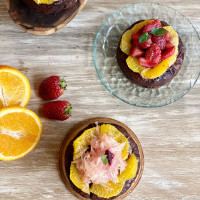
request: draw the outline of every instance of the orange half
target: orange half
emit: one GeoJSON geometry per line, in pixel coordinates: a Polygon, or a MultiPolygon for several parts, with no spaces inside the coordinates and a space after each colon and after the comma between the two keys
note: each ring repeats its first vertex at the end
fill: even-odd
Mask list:
{"type": "Polygon", "coordinates": [[[24,74],[23,74],[18,70],[8,66],[0,66],[0,108],[4,107],[13,106],[21,106],[25,107],[28,103],[30,99],[31,93],[31,88],[28,80],[24,74]]]}
{"type": "Polygon", "coordinates": [[[15,160],[20,158],[23,157],[34,149],[37,145],[42,135],[42,125],[41,121],[37,115],[32,111],[26,108],[20,107],[10,107],[6,108],[0,109],[0,143],[1,141],[0,150],[0,160],[7,161],[15,160]]]}

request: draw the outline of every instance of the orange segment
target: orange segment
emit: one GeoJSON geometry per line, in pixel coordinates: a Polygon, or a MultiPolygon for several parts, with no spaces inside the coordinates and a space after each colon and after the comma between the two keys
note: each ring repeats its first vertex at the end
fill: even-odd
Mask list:
{"type": "Polygon", "coordinates": [[[139,59],[135,58],[134,58],[131,56],[129,56],[126,60],[126,62],[128,66],[133,72],[140,73],[144,70],[144,66],[143,68],[139,63],[139,59]]]}
{"type": "Polygon", "coordinates": [[[41,137],[42,133],[42,124],[38,116],[33,112],[25,108],[21,107],[10,107],[6,108],[0,109],[0,139],[1,143],[0,148],[0,160],[9,161],[18,159],[24,156],[34,149],[37,145],[41,137]]]}
{"type": "Polygon", "coordinates": [[[81,137],[80,135],[73,143],[74,151],[73,156],[73,160],[75,160],[79,158],[80,152],[88,146],[91,139],[96,136],[96,128],[94,127],[95,128],[91,128],[84,131],[82,135],[81,133],[81,137]]]}
{"type": "Polygon", "coordinates": [[[163,28],[169,32],[170,33],[170,37],[171,41],[174,46],[178,47],[179,42],[179,38],[178,33],[174,30],[172,26],[164,26],[163,28]]]}
{"type": "Polygon", "coordinates": [[[130,158],[127,161],[127,165],[125,170],[118,176],[119,180],[119,182],[124,182],[122,181],[126,182],[125,181],[135,177],[136,175],[137,170],[138,166],[138,160],[134,154],[131,154],[130,158]]]}
{"type": "Polygon", "coordinates": [[[91,192],[95,194],[100,197],[104,198],[108,198],[113,197],[119,194],[122,190],[124,186],[124,182],[122,182],[116,183],[116,184],[110,181],[106,184],[106,186],[99,185],[93,184],[90,189],[90,193],[91,192]]]}
{"type": "MultiPolygon", "coordinates": [[[[113,126],[109,124],[105,124],[101,126],[99,126],[99,127],[101,134],[106,134],[114,138],[117,142],[122,143],[126,142],[125,143],[125,146],[122,152],[122,159],[125,160],[127,159],[129,152],[129,143],[127,139],[118,129],[113,126]]],[[[80,152],[88,146],[91,139],[92,138],[95,136],[96,136],[96,126],[95,128],[91,128],[84,131],[84,133],[75,140],[73,144],[74,150],[74,155],[73,159],[75,160],[79,158],[80,152]]]]}
{"type": "Polygon", "coordinates": [[[86,185],[83,181],[79,174],[79,172],[76,166],[76,164],[72,163],[70,167],[70,178],[71,180],[77,188],[81,189],[82,191],[88,194],[90,193],[89,186],[86,185]]]}
{"type": "Polygon", "coordinates": [[[31,94],[31,90],[29,82],[27,78],[19,71],[11,67],[7,66],[0,66],[0,108],[8,106],[26,106],[28,103],[30,99],[31,94]]]}
{"type": "Polygon", "coordinates": [[[130,50],[132,45],[131,44],[131,38],[132,34],[133,34],[137,33],[140,29],[149,24],[153,22],[155,20],[146,20],[137,24],[130,30],[128,30],[123,34],[120,45],[121,50],[128,55],[130,54],[130,50]]]}

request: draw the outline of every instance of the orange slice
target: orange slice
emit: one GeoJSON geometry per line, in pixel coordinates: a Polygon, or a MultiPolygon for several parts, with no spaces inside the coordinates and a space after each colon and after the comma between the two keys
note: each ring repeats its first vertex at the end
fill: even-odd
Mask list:
{"type": "MultiPolygon", "coordinates": [[[[104,124],[100,126],[99,127],[101,134],[107,134],[107,135],[112,137],[119,143],[125,143],[125,146],[122,152],[122,159],[125,160],[127,159],[129,152],[129,147],[130,147],[129,143],[127,139],[118,129],[113,126],[109,124],[104,124]]],[[[91,139],[92,138],[95,136],[96,136],[96,126],[95,128],[91,128],[84,131],[84,133],[75,140],[73,144],[74,150],[74,155],[73,159],[75,160],[79,158],[80,156],[80,152],[88,146],[91,139]]]]}
{"type": "Polygon", "coordinates": [[[27,105],[30,99],[31,94],[31,90],[29,82],[25,75],[23,74],[19,71],[18,70],[8,66],[0,66],[0,108],[10,106],[23,106],[23,107],[27,105]]]}
{"type": "Polygon", "coordinates": [[[93,184],[90,189],[90,191],[100,197],[104,198],[108,198],[113,197],[119,194],[122,190],[124,186],[124,182],[120,182],[116,183],[109,181],[106,185],[106,186],[99,185],[93,184]]]}
{"type": "Polygon", "coordinates": [[[38,116],[32,111],[22,107],[10,107],[6,108],[0,109],[0,139],[1,143],[0,148],[0,160],[9,161],[18,159],[24,156],[33,150],[37,145],[42,135],[42,124],[38,116]]]}
{"type": "Polygon", "coordinates": [[[75,185],[84,192],[88,194],[90,193],[89,186],[88,186],[85,184],[80,176],[79,172],[76,166],[76,164],[72,163],[71,162],[70,171],[70,178],[71,180],[74,184],[75,185]]]}
{"type": "Polygon", "coordinates": [[[145,68],[140,65],[139,60],[138,58],[134,58],[131,56],[129,56],[126,60],[126,62],[128,66],[132,71],[137,73],[141,73],[145,68]]]}

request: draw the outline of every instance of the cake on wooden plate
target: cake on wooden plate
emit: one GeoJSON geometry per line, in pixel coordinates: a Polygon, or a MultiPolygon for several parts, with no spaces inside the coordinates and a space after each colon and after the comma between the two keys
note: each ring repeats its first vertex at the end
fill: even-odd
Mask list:
{"type": "Polygon", "coordinates": [[[91,119],[81,126],[77,130],[70,133],[71,138],[64,142],[62,150],[61,165],[61,170],[65,181],[69,189],[80,199],[96,199],[100,200],[105,199],[121,199],[126,196],[135,188],[141,177],[143,169],[143,154],[141,146],[135,134],[126,126],[118,121],[106,118],[91,119]]]}

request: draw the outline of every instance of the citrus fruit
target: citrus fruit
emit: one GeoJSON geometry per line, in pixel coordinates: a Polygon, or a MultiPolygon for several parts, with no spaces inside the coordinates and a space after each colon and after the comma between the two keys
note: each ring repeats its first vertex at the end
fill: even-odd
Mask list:
{"type": "Polygon", "coordinates": [[[75,185],[84,192],[89,194],[90,193],[89,186],[86,185],[83,181],[79,174],[79,172],[77,168],[75,163],[71,163],[70,170],[70,178],[71,180],[74,184],[75,185]]]}
{"type": "Polygon", "coordinates": [[[120,182],[116,183],[109,181],[106,185],[106,186],[99,185],[93,184],[90,189],[90,191],[100,197],[104,198],[108,198],[113,197],[119,194],[122,190],[124,186],[124,183],[126,182],[120,182]]]}
{"type": "MultiPolygon", "coordinates": [[[[122,159],[125,160],[127,159],[129,152],[129,143],[126,137],[115,127],[109,124],[104,124],[100,126],[99,127],[100,133],[103,134],[107,134],[107,135],[112,137],[119,143],[124,143],[125,141],[125,146],[122,152],[122,159]]],[[[73,159],[75,160],[79,158],[81,150],[85,149],[89,144],[90,140],[95,136],[96,136],[96,126],[95,128],[91,128],[84,131],[83,134],[76,139],[73,144],[74,150],[74,155],[73,159]]]]}
{"type": "Polygon", "coordinates": [[[29,82],[25,75],[23,74],[19,71],[18,70],[8,66],[0,66],[0,108],[10,106],[21,106],[25,107],[28,103],[30,99],[31,94],[31,90],[29,82]]]}
{"type": "Polygon", "coordinates": [[[0,109],[0,139],[1,143],[0,148],[0,160],[9,161],[18,159],[24,156],[33,150],[37,145],[42,135],[42,124],[38,116],[32,111],[26,108],[20,107],[6,107],[8,108],[4,108],[0,109]]]}

